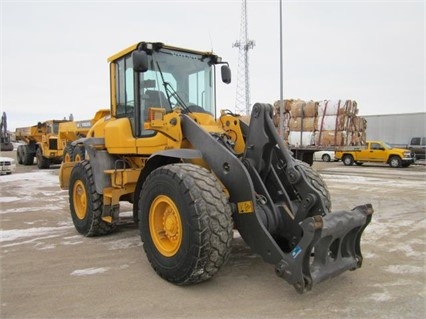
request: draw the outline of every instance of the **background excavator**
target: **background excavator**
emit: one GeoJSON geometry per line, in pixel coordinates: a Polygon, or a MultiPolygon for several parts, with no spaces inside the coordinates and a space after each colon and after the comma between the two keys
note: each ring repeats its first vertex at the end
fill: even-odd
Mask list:
{"type": "Polygon", "coordinates": [[[270,104],[256,103],[253,107],[249,124],[231,111],[223,111],[216,117],[215,96],[216,72],[219,67],[223,83],[231,83],[231,73],[227,63],[211,52],[203,52],[150,42],[140,42],[109,58],[110,68],[111,114],[96,122],[85,137],[73,142],[85,148],[85,160],[62,163],[59,176],[61,188],[69,190],[69,203],[72,218],[77,231],[86,236],[104,235],[114,231],[118,224],[120,201],[133,202],[133,216],[139,227],[144,249],[153,268],[162,278],[179,285],[194,284],[211,278],[225,263],[230,253],[234,226],[253,251],[275,267],[275,272],[302,293],[309,290],[316,284],[346,271],[361,268],[362,258],[360,245],[361,235],[371,219],[373,211],[371,204],[361,205],[347,211],[331,212],[331,201],[327,187],[319,174],[308,165],[294,158],[279,136],[273,122],[273,110],[270,104]]]}
{"type": "Polygon", "coordinates": [[[1,118],[0,129],[0,150],[3,151],[12,151],[14,147],[10,140],[10,135],[7,129],[7,117],[5,112],[4,111],[1,118]]]}

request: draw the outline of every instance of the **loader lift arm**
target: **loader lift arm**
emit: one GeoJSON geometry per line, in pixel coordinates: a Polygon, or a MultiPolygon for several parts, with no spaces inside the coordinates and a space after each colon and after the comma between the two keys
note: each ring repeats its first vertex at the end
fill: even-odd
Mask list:
{"type": "Polygon", "coordinates": [[[329,212],[331,205],[327,189],[319,174],[300,161],[294,159],[278,135],[272,120],[272,105],[256,103],[253,108],[249,127],[242,127],[242,131],[246,133],[246,149],[241,159],[238,158],[204,131],[186,115],[182,115],[183,130],[189,141],[202,152],[204,159],[230,192],[230,201],[234,207],[233,218],[237,228],[245,242],[268,263],[274,264],[277,275],[281,277],[294,286],[299,293],[310,290],[313,285],[343,272],[361,267],[362,259],[360,240],[363,231],[370,221],[373,211],[371,204],[359,206],[350,211],[329,212]],[[205,139],[212,139],[209,143],[205,139]]]}

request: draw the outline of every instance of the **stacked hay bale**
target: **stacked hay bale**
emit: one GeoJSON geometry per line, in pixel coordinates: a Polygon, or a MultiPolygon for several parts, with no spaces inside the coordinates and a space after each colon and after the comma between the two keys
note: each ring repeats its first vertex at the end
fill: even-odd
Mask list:
{"type": "MultiPolygon", "coordinates": [[[[287,144],[295,147],[308,146],[323,146],[327,147],[334,146],[357,145],[364,145],[366,137],[366,119],[357,116],[358,112],[357,103],[351,100],[340,100],[306,101],[298,99],[296,100],[284,100],[284,111],[283,115],[284,139],[287,144]]],[[[279,113],[280,101],[274,102],[274,123],[279,128],[279,113]]]]}

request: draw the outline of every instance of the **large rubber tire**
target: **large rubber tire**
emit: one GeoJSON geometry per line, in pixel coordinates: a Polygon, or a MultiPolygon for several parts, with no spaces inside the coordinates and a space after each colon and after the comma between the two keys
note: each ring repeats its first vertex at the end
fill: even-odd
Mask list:
{"type": "Polygon", "coordinates": [[[149,175],[142,188],[139,198],[139,226],[144,249],[153,268],[164,279],[175,284],[182,285],[194,284],[210,279],[226,262],[230,253],[231,245],[233,224],[230,206],[221,186],[213,174],[201,167],[190,164],[171,164],[156,169],[149,175]]]}
{"type": "Polygon", "coordinates": [[[395,155],[390,157],[389,162],[390,167],[394,168],[398,168],[402,166],[402,161],[400,157],[395,155]]]}
{"type": "Polygon", "coordinates": [[[34,153],[33,153],[28,145],[23,145],[22,152],[23,165],[33,165],[34,163],[34,153]]]}
{"type": "Polygon", "coordinates": [[[73,157],[73,146],[69,144],[65,147],[63,154],[63,159],[62,161],[66,163],[71,162],[74,160],[73,157]]]}
{"type": "Polygon", "coordinates": [[[83,146],[76,145],[78,146],[75,146],[72,155],[73,153],[73,161],[79,162],[84,160],[85,158],[85,150],[83,146]]]}
{"type": "Polygon", "coordinates": [[[36,155],[37,161],[37,165],[39,169],[48,169],[50,166],[50,161],[49,159],[44,157],[42,154],[41,147],[37,148],[36,155]]]}
{"type": "Polygon", "coordinates": [[[352,156],[353,155],[345,154],[342,159],[343,164],[346,166],[352,166],[354,162],[354,160],[352,156]]]}
{"type": "Polygon", "coordinates": [[[330,211],[332,206],[330,193],[326,184],[319,173],[308,164],[302,161],[297,160],[295,161],[299,162],[301,168],[304,172],[307,177],[308,177],[308,181],[314,189],[315,188],[320,194],[321,198],[324,202],[327,209],[330,211]]]}
{"type": "Polygon", "coordinates": [[[24,145],[19,145],[17,149],[17,160],[18,164],[22,164],[21,165],[24,163],[23,156],[24,156],[23,153],[24,152],[23,149],[24,145]]]}
{"type": "Polygon", "coordinates": [[[102,220],[103,199],[101,195],[96,192],[92,168],[88,161],[83,161],[76,164],[71,172],[69,188],[69,202],[71,214],[74,225],[78,232],[88,237],[108,234],[114,230],[115,226],[102,220]]]}

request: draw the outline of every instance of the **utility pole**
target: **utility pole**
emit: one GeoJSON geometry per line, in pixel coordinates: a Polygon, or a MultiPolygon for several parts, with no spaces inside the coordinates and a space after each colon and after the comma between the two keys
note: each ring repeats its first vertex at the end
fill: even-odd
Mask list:
{"type": "Polygon", "coordinates": [[[282,0],[280,0],[280,96],[279,117],[279,134],[282,139],[284,139],[284,130],[283,119],[284,110],[283,89],[283,49],[282,18],[282,0]]]}
{"type": "Polygon", "coordinates": [[[255,43],[254,41],[248,39],[248,32],[247,27],[248,23],[247,18],[247,5],[246,0],[243,0],[242,5],[241,21],[240,30],[240,39],[233,44],[233,47],[237,47],[239,49],[238,70],[237,81],[236,104],[236,112],[243,112],[247,115],[251,114],[250,113],[250,95],[249,74],[249,70],[248,51],[254,47],[255,43]]]}

